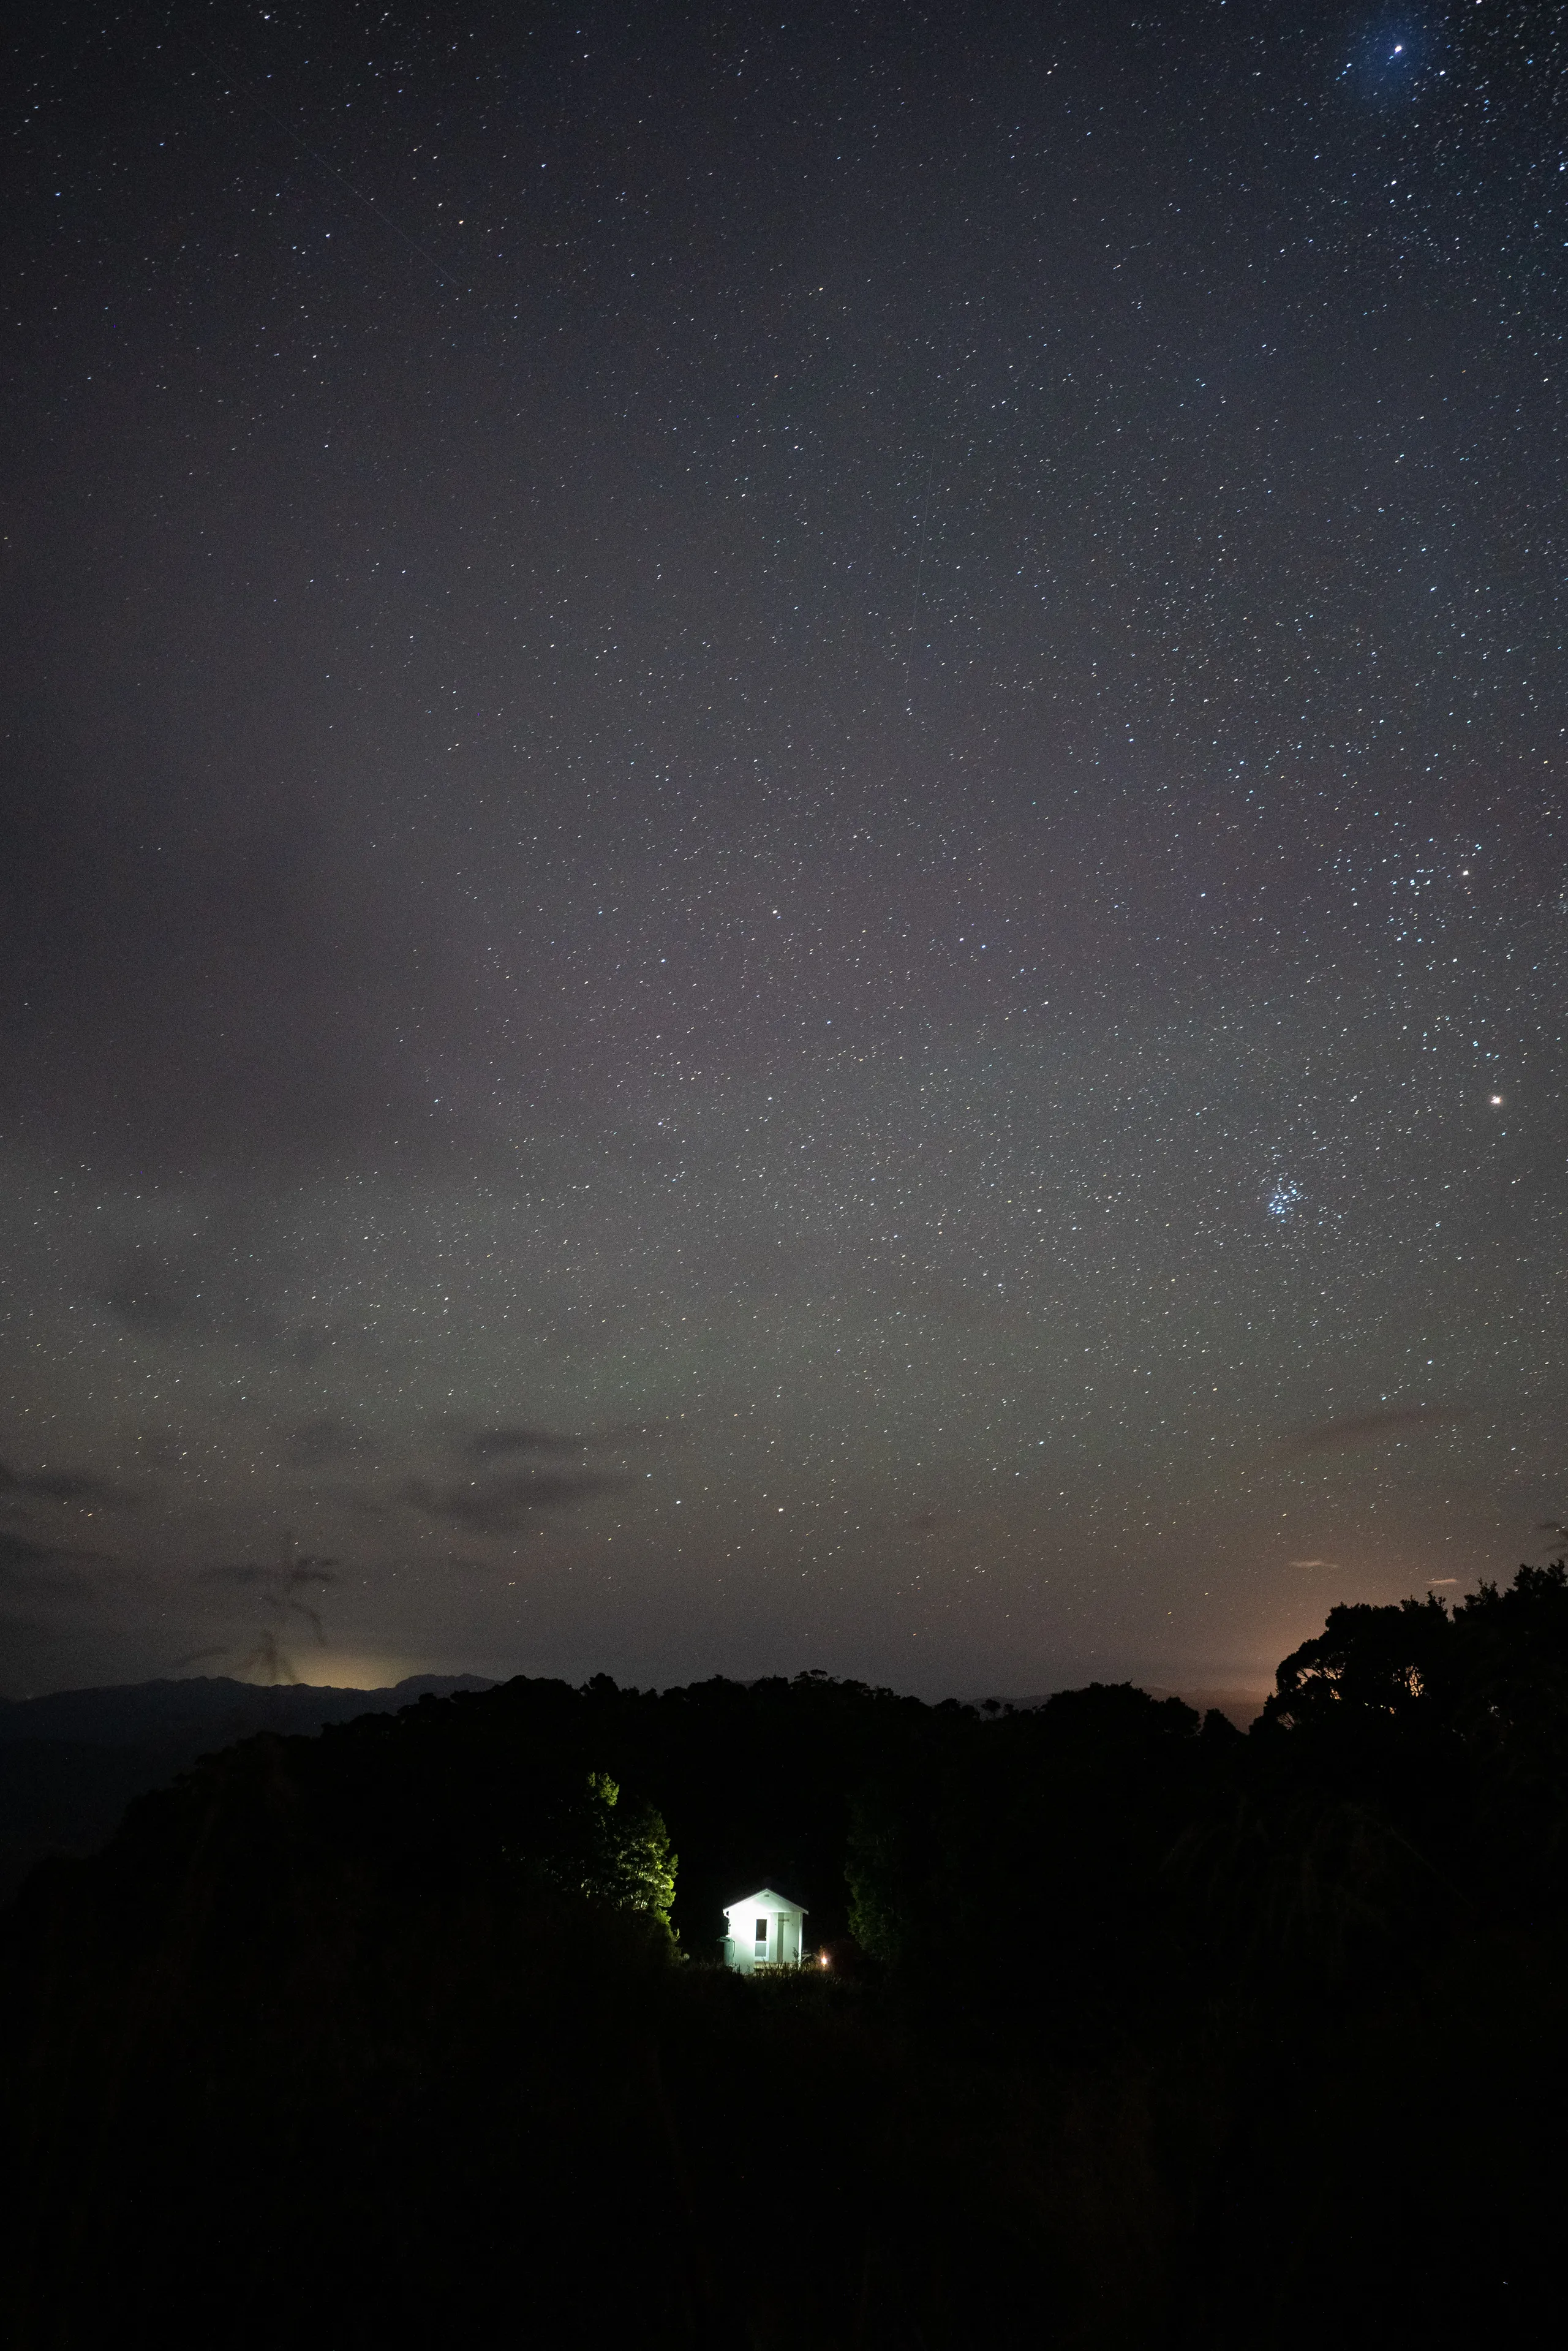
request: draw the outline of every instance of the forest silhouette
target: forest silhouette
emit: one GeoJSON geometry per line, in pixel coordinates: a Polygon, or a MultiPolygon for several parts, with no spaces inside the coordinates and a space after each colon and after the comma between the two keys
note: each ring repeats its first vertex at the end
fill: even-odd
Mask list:
{"type": "Polygon", "coordinates": [[[525,1678],[292,1738],[252,1738],[134,1803],[103,1855],[38,1866],[8,1912],[3,1955],[5,2124],[16,2183],[5,2211],[9,2340],[29,2349],[143,2339],[252,2346],[490,2341],[675,2346],[1281,2346],[1556,2340],[1568,2040],[1568,1570],[1559,1562],[1459,1603],[1342,1607],[1289,1659],[1253,1731],[1126,1686],[1091,1685],[1024,1709],[934,1705],[822,1675],[651,1691],[525,1678]],[[720,1964],[721,1905],[766,1883],[806,1905],[814,1966],[748,1981],[720,1964]]]}

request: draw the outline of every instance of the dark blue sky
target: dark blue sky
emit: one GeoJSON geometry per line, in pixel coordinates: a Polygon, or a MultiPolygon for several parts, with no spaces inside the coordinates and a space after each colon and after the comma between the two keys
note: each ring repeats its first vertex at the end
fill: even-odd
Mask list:
{"type": "Polygon", "coordinates": [[[12,43],[6,183],[0,913],[0,1586],[13,1691],[241,1660],[276,1619],[288,1544],[320,1561],[285,1644],[310,1679],[458,1667],[674,1678],[821,1666],[927,1690],[1027,1690],[1092,1674],[1256,1682],[1341,1599],[1461,1589],[1552,1551],[1568,1508],[1563,1402],[1565,956],[1563,401],[1568,47],[1556,7],[1292,8],[1176,6],[142,10],[40,19],[12,43]]]}

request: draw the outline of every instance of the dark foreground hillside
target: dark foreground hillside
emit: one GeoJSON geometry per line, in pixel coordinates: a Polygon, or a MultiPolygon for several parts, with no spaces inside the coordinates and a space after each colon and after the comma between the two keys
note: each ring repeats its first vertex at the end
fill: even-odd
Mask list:
{"type": "Polygon", "coordinates": [[[61,1692],[23,1700],[0,1699],[0,1901],[10,1897],[37,1860],[50,1853],[87,1855],[105,1844],[131,1799],[162,1784],[203,1756],[264,1729],[301,1736],[368,1712],[396,1712],[422,1696],[492,1687],[478,1677],[413,1677],[387,1688],[362,1690],[305,1685],[256,1685],[226,1677],[200,1677],[61,1692]]]}
{"type": "Polygon", "coordinates": [[[1463,1606],[1345,1610],[1281,1670],[1279,1693],[1253,1734],[1125,1687],[1093,1687],[999,1719],[814,1677],[649,1694],[524,1680],[295,1739],[256,1738],[136,1804],[106,1855],[37,1871],[6,1917],[3,1991],[5,2120],[16,2185],[5,2208],[8,2340],[27,2346],[481,2344],[896,2347],[1534,2344],[1558,2340],[1568,2057],[1568,1575],[1553,1568],[1463,1606]],[[714,1963],[720,1903],[768,1881],[803,1901],[832,1966],[746,1982],[714,1963]]]}

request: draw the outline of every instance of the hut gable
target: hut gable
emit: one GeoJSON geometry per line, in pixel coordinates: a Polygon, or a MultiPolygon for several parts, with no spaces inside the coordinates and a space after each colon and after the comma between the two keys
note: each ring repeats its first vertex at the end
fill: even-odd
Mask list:
{"type": "Polygon", "coordinates": [[[750,1973],[758,1966],[800,1966],[804,1954],[804,1907],[766,1886],[727,1906],[724,1957],[727,1964],[743,1973],[750,1973]]]}

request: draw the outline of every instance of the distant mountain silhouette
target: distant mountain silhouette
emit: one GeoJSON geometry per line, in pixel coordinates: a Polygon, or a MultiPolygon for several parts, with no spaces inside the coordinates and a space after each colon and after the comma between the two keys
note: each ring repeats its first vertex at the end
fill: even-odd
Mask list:
{"type": "Polygon", "coordinates": [[[0,1899],[9,1898],[35,1862],[48,1854],[88,1855],[106,1842],[131,1799],[168,1782],[202,1756],[262,1732],[311,1737],[326,1727],[371,1713],[392,1713],[423,1698],[483,1691],[495,1686],[483,1677],[412,1676],[387,1688],[365,1690],[298,1685],[252,1685],[226,1677],[171,1679],[57,1693],[19,1701],[0,1699],[0,1899]]]}

